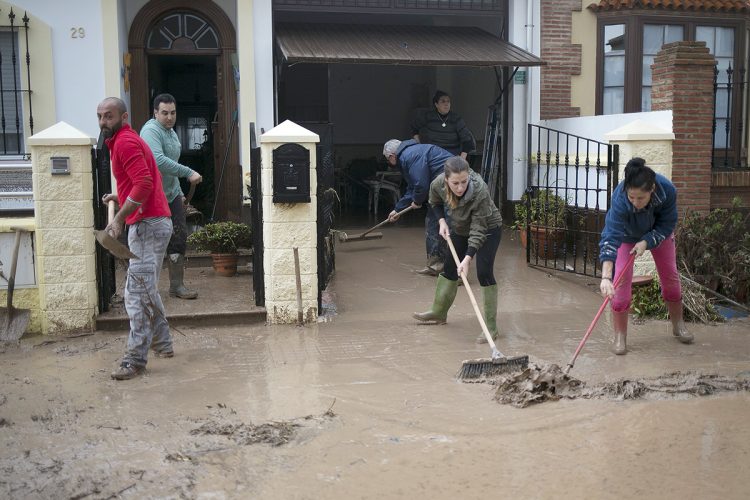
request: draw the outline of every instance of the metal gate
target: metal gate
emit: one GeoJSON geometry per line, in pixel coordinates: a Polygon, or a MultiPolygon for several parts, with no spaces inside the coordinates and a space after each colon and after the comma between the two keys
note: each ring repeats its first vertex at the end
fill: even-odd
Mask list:
{"type": "Polygon", "coordinates": [[[299,122],[300,125],[317,134],[320,140],[316,148],[317,170],[317,237],[318,289],[318,312],[322,312],[322,292],[326,287],[335,269],[335,253],[333,237],[331,230],[333,226],[336,195],[334,188],[333,129],[333,124],[325,122],[299,122]]]}
{"type": "Polygon", "coordinates": [[[515,213],[525,216],[526,223],[519,221],[525,234],[527,263],[533,266],[596,277],[600,275],[599,250],[598,244],[604,224],[605,215],[610,203],[612,191],[618,182],[619,149],[617,145],[613,145],[540,126],[528,124],[528,145],[527,188],[522,200],[522,208],[515,213]]]}
{"type": "MultiPolygon", "coordinates": [[[[250,153],[251,157],[250,164],[251,181],[250,186],[250,205],[251,219],[252,241],[253,251],[252,256],[253,270],[252,274],[255,302],[256,306],[265,306],[264,264],[263,263],[264,258],[263,227],[263,216],[261,184],[261,150],[256,143],[254,135],[251,139],[252,144],[250,153]]],[[[249,128],[254,131],[254,126],[249,128]]]]}
{"type": "MultiPolygon", "coordinates": [[[[102,201],[102,196],[112,192],[110,169],[110,161],[108,149],[104,142],[104,136],[100,134],[96,147],[92,149],[93,210],[95,228],[104,229],[107,225],[107,207],[102,201]]],[[[98,294],[98,303],[99,313],[109,311],[111,300],[116,291],[115,272],[115,258],[100,245],[95,245],[96,275],[98,294]]]]}

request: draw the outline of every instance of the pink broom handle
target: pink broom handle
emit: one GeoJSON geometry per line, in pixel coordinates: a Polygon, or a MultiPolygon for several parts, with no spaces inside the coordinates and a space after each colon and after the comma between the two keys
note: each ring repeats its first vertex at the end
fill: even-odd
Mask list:
{"type": "MultiPolygon", "coordinates": [[[[610,301],[610,297],[608,295],[604,300],[598,311],[581,341],[580,342],[574,354],[568,364],[564,372],[567,375],[572,368],[580,352],[588,339],[607,305],[610,301]]],[[[634,252],[630,257],[626,265],[613,283],[615,289],[618,287],[625,272],[628,269],[633,265],[636,255],[634,252]]]]}

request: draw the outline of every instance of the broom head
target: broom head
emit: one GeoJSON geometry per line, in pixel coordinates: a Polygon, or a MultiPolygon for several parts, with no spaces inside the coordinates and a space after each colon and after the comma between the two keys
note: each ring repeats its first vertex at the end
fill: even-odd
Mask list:
{"type": "Polygon", "coordinates": [[[473,380],[484,377],[487,378],[506,373],[510,373],[523,370],[528,367],[529,358],[527,354],[523,356],[511,357],[488,358],[469,360],[464,361],[461,368],[455,377],[460,381],[469,380],[473,380]]]}

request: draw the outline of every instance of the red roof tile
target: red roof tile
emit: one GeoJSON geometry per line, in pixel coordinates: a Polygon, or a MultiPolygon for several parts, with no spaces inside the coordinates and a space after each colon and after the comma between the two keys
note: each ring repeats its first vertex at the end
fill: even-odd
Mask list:
{"type": "Polygon", "coordinates": [[[588,9],[596,11],[621,10],[630,9],[657,9],[687,11],[722,12],[726,12],[745,13],[750,12],[750,1],[746,0],[632,0],[601,0],[597,3],[593,3],[588,6],[588,9]]]}

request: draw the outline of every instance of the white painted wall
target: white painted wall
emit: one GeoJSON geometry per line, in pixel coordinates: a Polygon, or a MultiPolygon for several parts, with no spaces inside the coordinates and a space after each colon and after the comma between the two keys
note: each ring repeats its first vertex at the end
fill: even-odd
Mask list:
{"type": "MultiPolygon", "coordinates": [[[[84,0],[14,0],[13,4],[41,19],[50,26],[52,36],[53,66],[57,112],[56,121],[64,121],[94,137],[99,136],[95,112],[96,106],[103,96],[104,87],[103,58],[104,34],[101,29],[102,23],[101,3],[84,0]],[[83,28],[86,36],[73,38],[71,34],[74,28],[83,28]]],[[[23,17],[23,12],[16,12],[19,17],[23,17]]],[[[32,86],[34,76],[32,60],[32,86]]]]}
{"type": "Polygon", "coordinates": [[[612,131],[637,120],[642,120],[649,124],[663,129],[672,133],[672,110],[659,111],[592,116],[544,120],[538,121],[539,125],[561,131],[602,142],[607,142],[605,135],[612,131]]]}
{"type": "MultiPolygon", "coordinates": [[[[520,68],[526,72],[526,84],[514,84],[512,93],[511,128],[510,148],[508,161],[511,166],[508,173],[507,186],[507,195],[509,200],[519,200],[523,194],[526,186],[527,158],[527,123],[538,123],[540,115],[540,77],[541,71],[539,67],[520,68]]],[[[541,55],[540,34],[540,0],[515,0],[510,2],[509,9],[509,41],[515,45],[537,56],[541,55]]]]}

